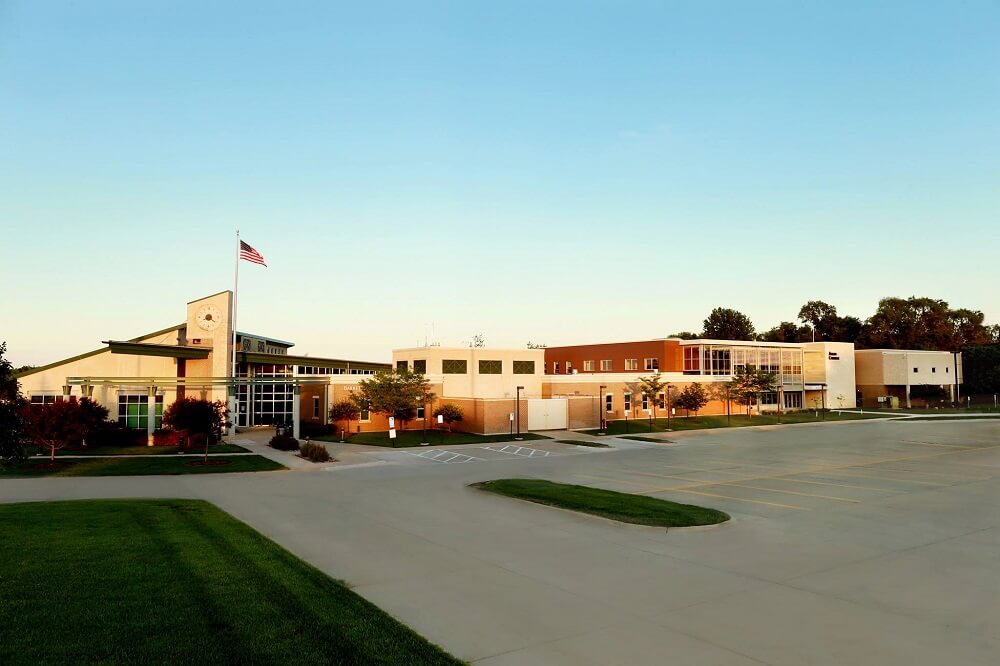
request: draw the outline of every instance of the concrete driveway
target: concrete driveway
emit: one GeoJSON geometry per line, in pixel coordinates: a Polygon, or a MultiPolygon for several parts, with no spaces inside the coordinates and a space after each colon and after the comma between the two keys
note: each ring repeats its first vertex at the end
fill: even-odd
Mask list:
{"type": "Polygon", "coordinates": [[[622,441],[622,450],[585,452],[552,444],[550,455],[479,452],[459,446],[449,448],[478,460],[383,460],[376,464],[316,471],[174,477],[7,480],[0,483],[0,501],[95,497],[162,496],[197,497],[212,501],[354,589],[457,656],[481,664],[997,664],[1000,653],[1000,421],[857,422],[679,435],[671,445],[622,441]],[[721,508],[733,514],[733,522],[713,529],[672,531],[623,525],[471,490],[468,483],[509,476],[537,477],[639,493],[721,508]]]}

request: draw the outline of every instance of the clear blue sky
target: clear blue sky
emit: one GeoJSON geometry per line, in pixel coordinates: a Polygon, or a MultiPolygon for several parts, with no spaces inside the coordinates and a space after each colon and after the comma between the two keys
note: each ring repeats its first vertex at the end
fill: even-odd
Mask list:
{"type": "Polygon", "coordinates": [[[991,323],[1000,315],[997,267],[1000,187],[1000,5],[995,2],[398,2],[40,2],[0,1],[0,278],[3,282],[0,334],[14,363],[43,363],[181,321],[186,301],[232,287],[234,229],[265,255],[271,268],[242,265],[240,328],[297,341],[296,351],[382,360],[392,347],[413,346],[433,329],[442,344],[461,344],[482,331],[490,345],[561,344],[660,337],[678,330],[697,330],[713,306],[736,307],[764,329],[793,316],[806,299],[826,299],[846,314],[867,317],[883,295],[925,295],[985,311],[991,323]]]}

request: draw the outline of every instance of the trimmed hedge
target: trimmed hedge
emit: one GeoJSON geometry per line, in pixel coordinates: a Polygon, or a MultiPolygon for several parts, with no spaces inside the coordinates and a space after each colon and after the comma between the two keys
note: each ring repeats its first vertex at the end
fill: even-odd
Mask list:
{"type": "Polygon", "coordinates": [[[329,462],[331,458],[329,453],[324,445],[311,442],[307,442],[301,445],[300,450],[300,456],[315,463],[329,462]]]}
{"type": "Polygon", "coordinates": [[[277,435],[269,441],[268,446],[283,451],[298,451],[300,447],[299,446],[298,440],[290,436],[282,435],[277,435]]]}

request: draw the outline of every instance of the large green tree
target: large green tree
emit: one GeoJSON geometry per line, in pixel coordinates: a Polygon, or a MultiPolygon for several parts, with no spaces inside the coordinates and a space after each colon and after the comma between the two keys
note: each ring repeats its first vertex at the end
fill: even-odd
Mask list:
{"type": "Polygon", "coordinates": [[[362,410],[369,409],[374,412],[393,417],[404,426],[416,416],[417,409],[433,401],[435,397],[430,388],[430,383],[423,374],[405,370],[386,370],[359,382],[357,392],[352,394],[352,401],[362,410]]]}
{"type": "Polygon", "coordinates": [[[816,341],[855,342],[861,331],[862,323],[858,318],[851,316],[840,316],[835,306],[818,300],[809,301],[800,308],[798,318],[807,327],[809,337],[801,336],[805,339],[787,341],[806,341],[811,340],[814,333],[816,341]]]}
{"type": "Polygon", "coordinates": [[[760,340],[770,342],[792,343],[807,342],[811,340],[812,332],[808,326],[801,326],[794,323],[785,321],[760,335],[760,340]]]}
{"type": "Polygon", "coordinates": [[[891,297],[880,300],[877,310],[864,324],[859,341],[864,346],[875,348],[941,350],[957,351],[968,345],[987,344],[994,341],[991,328],[984,324],[983,312],[963,308],[951,309],[946,301],[924,297],[905,298],[891,297]]]}
{"type": "Polygon", "coordinates": [[[688,415],[693,411],[696,415],[709,401],[709,395],[705,388],[702,384],[696,382],[687,385],[677,396],[673,401],[676,406],[685,410],[688,415]]]}
{"type": "Polygon", "coordinates": [[[26,457],[22,444],[22,439],[24,435],[23,420],[21,415],[25,402],[20,393],[18,382],[14,375],[12,364],[5,358],[6,350],[6,343],[0,343],[0,465],[8,465],[21,461],[26,457]]]}
{"type": "Polygon", "coordinates": [[[753,340],[755,336],[755,330],[753,324],[747,316],[734,309],[718,307],[714,309],[704,321],[702,336],[709,339],[730,340],[753,340]]]}

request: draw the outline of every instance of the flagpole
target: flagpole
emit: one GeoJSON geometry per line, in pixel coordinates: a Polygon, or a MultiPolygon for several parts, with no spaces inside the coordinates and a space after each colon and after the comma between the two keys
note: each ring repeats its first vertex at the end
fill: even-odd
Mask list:
{"type": "Polygon", "coordinates": [[[232,411],[231,420],[234,425],[233,432],[235,432],[235,425],[237,418],[239,396],[238,395],[238,386],[236,382],[237,374],[237,318],[239,271],[240,251],[240,240],[239,231],[237,228],[236,235],[235,272],[234,287],[231,318],[232,328],[232,358],[231,363],[232,389],[232,393],[234,397],[232,411]]]}

